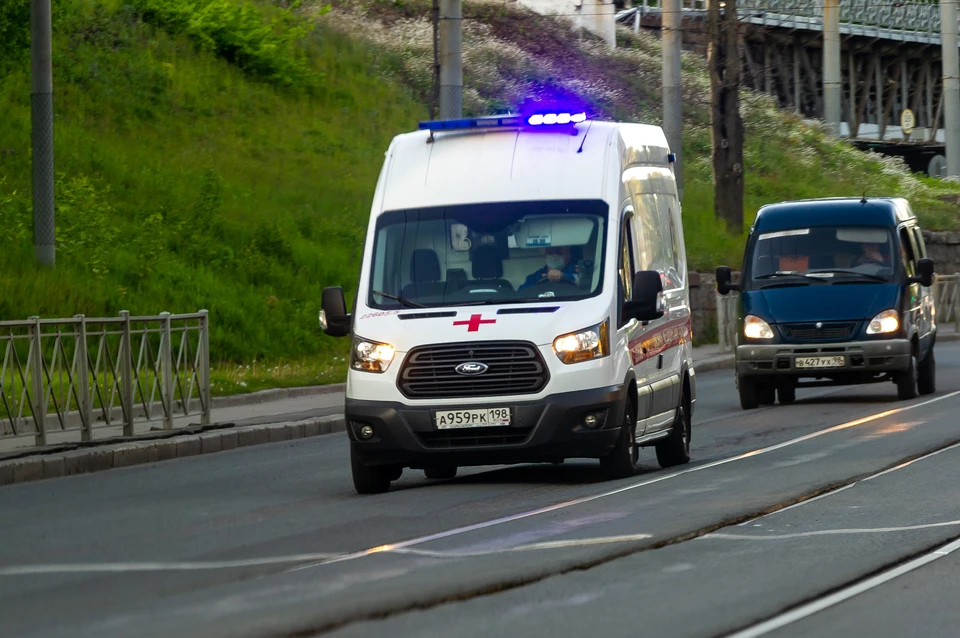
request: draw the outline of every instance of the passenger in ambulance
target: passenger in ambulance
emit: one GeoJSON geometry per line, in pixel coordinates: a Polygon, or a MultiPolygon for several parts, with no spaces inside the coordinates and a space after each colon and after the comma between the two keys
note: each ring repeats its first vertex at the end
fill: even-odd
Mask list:
{"type": "Polygon", "coordinates": [[[579,269],[576,262],[572,260],[572,251],[570,246],[560,246],[556,247],[546,247],[545,252],[545,265],[527,277],[523,284],[518,289],[519,291],[545,281],[554,282],[562,281],[575,285],[579,284],[579,269]]]}

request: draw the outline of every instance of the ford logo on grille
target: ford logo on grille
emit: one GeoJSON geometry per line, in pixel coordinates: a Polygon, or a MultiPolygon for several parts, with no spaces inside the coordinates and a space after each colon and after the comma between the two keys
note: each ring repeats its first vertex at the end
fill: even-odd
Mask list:
{"type": "Polygon", "coordinates": [[[477,375],[484,373],[488,368],[486,364],[479,362],[466,362],[459,365],[455,368],[456,372],[462,375],[466,375],[470,376],[477,375]]]}

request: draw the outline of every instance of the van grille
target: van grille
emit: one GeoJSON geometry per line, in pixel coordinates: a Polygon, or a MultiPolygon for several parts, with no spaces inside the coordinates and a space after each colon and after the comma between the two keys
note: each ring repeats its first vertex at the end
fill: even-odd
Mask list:
{"type": "Polygon", "coordinates": [[[399,374],[398,387],[404,396],[413,399],[432,399],[534,394],[543,389],[549,378],[545,363],[536,347],[531,343],[503,341],[422,346],[411,350],[406,358],[399,374]],[[478,361],[489,367],[481,374],[469,376],[457,373],[455,369],[459,364],[478,361]]]}
{"type": "Polygon", "coordinates": [[[837,341],[852,338],[858,326],[858,322],[835,322],[831,323],[823,322],[819,329],[816,323],[794,323],[782,324],[781,329],[785,338],[796,342],[831,341],[837,341]]]}

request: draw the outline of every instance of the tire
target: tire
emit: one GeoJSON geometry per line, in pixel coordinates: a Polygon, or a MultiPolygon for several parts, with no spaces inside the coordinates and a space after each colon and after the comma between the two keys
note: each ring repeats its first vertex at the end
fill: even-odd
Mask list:
{"type": "Polygon", "coordinates": [[[737,385],[740,401],[741,409],[748,410],[756,409],[760,404],[759,389],[756,382],[749,378],[737,376],[737,385]]]}
{"type": "Polygon", "coordinates": [[[765,406],[774,405],[776,402],[776,387],[772,385],[758,385],[758,396],[759,404],[765,406]]]}
{"type": "Polygon", "coordinates": [[[609,454],[600,459],[601,468],[605,476],[609,479],[627,478],[636,474],[639,451],[635,441],[636,426],[635,409],[632,403],[628,398],[624,411],[623,420],[618,438],[614,448],[609,454]]]}
{"type": "Polygon", "coordinates": [[[918,370],[918,390],[920,395],[928,395],[936,392],[936,367],[934,351],[932,347],[930,351],[920,364],[918,370]]]}
{"type": "Polygon", "coordinates": [[[353,483],[358,494],[376,494],[388,492],[391,481],[391,477],[396,472],[396,468],[389,466],[372,466],[364,464],[351,445],[351,464],[353,483]]]}
{"type": "Polygon", "coordinates": [[[789,384],[779,385],[777,389],[778,400],[781,404],[786,405],[795,402],[796,398],[796,386],[789,384]]]}
{"type": "Polygon", "coordinates": [[[896,381],[899,400],[910,400],[918,397],[917,368],[917,355],[914,351],[909,360],[909,365],[908,369],[897,374],[896,381]]]}
{"type": "Polygon", "coordinates": [[[424,470],[425,476],[429,479],[443,480],[448,479],[453,479],[456,475],[458,470],[457,466],[437,466],[435,467],[431,467],[424,470]]]}
{"type": "Polygon", "coordinates": [[[655,446],[658,463],[663,468],[689,463],[690,458],[691,419],[689,398],[684,391],[682,395],[676,418],[670,436],[655,446]]]}

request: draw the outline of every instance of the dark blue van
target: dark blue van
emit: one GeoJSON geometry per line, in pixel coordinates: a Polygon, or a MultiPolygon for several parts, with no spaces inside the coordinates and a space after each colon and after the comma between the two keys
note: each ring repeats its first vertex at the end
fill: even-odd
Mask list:
{"type": "Polygon", "coordinates": [[[740,290],[736,355],[736,378],[742,409],[752,409],[762,405],[793,402],[797,387],[860,384],[893,381],[901,400],[935,392],[935,350],[936,330],[933,285],[934,263],[927,256],[920,228],[907,200],[900,198],[837,198],[785,202],[761,207],[748,236],[739,284],[733,283],[729,266],[716,269],[718,293],[740,290]]]}

